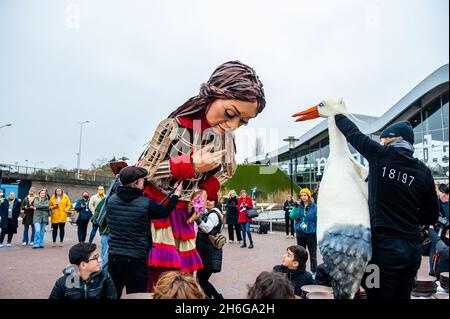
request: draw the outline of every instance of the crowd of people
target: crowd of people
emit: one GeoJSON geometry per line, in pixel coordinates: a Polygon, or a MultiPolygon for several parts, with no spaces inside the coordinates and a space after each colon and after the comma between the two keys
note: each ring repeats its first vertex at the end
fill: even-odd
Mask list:
{"type": "MultiPolygon", "coordinates": [[[[131,167],[122,173],[124,184],[110,200],[108,219],[100,226],[96,221],[99,213],[107,198],[103,186],[99,186],[97,194],[91,196],[85,191],[72,207],[71,201],[61,188],[56,188],[53,195],[49,197],[47,188],[35,193],[35,188],[30,188],[29,193],[21,202],[12,191],[7,198],[1,198],[1,248],[6,237],[9,247],[18,227],[18,216],[22,217],[23,229],[22,246],[30,245],[34,248],[44,247],[43,235],[50,218],[52,233],[52,247],[63,246],[65,225],[71,212],[77,212],[78,244],[72,247],[69,253],[70,266],[64,268],[64,276],[57,280],[49,298],[95,299],[102,298],[116,299],[121,297],[123,288],[127,288],[127,294],[152,291],[154,299],[224,299],[210,281],[211,274],[221,272],[223,252],[215,247],[209,237],[221,233],[227,223],[229,243],[234,243],[235,235],[242,248],[246,247],[246,235],[253,244],[249,226],[252,220],[246,216],[246,209],[253,209],[254,201],[242,189],[239,198],[234,190],[229,192],[229,196],[224,203],[207,200],[204,213],[195,218],[196,247],[202,262],[202,268],[195,272],[185,272],[175,269],[164,272],[155,283],[149,283],[147,259],[151,234],[144,221],[169,215],[176,203],[181,189],[180,184],[167,205],[162,206],[142,194],[145,173],[142,169],[131,167]],[[78,272],[82,288],[67,287],[66,280],[74,271],[78,272]],[[100,230],[101,242],[101,252],[92,242],[97,231],[100,230]],[[92,229],[88,243],[86,241],[88,224],[92,220],[92,229]],[[128,222],[122,223],[129,211],[138,213],[134,218],[127,216],[128,222]],[[133,227],[135,237],[126,235],[131,231],[127,224],[133,227]],[[81,289],[87,289],[88,295],[81,294],[81,289]],[[59,246],[57,243],[59,230],[59,246]]],[[[322,264],[317,267],[317,234],[317,206],[309,189],[303,187],[294,201],[292,196],[288,196],[283,208],[289,221],[286,225],[286,238],[296,238],[298,243],[287,248],[281,265],[275,265],[272,272],[263,271],[249,287],[247,297],[251,299],[299,298],[302,286],[315,284],[331,286],[331,281],[322,264]],[[310,273],[306,269],[307,259],[310,259],[310,273]]],[[[430,274],[439,278],[439,273],[448,272],[449,265],[448,240],[449,236],[448,219],[448,187],[441,185],[437,189],[440,205],[440,218],[438,224],[425,228],[424,233],[429,238],[430,274]]],[[[191,201],[190,210],[194,209],[191,201]]]]}
{"type": "MultiPolygon", "coordinates": [[[[0,248],[4,247],[4,240],[7,239],[6,247],[11,247],[13,236],[17,233],[19,218],[22,217],[23,231],[21,245],[24,246],[30,245],[34,249],[44,248],[44,236],[47,224],[51,225],[52,240],[51,247],[64,247],[65,227],[68,221],[72,220],[77,227],[79,242],[85,242],[86,240],[88,225],[93,216],[97,207],[105,195],[103,186],[98,186],[98,193],[91,197],[87,191],[83,192],[82,197],[73,205],[68,195],[61,187],[57,187],[51,197],[47,188],[40,189],[37,193],[35,187],[30,188],[27,196],[22,200],[16,197],[16,193],[12,192],[5,198],[3,194],[0,199],[0,213],[1,223],[0,248]]],[[[97,229],[93,227],[89,240],[92,243],[97,229]]]]}

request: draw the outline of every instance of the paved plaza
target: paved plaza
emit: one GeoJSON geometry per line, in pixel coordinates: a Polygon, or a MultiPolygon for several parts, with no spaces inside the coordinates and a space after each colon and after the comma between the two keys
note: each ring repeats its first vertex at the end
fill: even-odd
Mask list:
{"type": "MultiPolygon", "coordinates": [[[[29,246],[21,246],[22,232],[22,225],[19,226],[18,232],[13,239],[13,246],[0,248],[0,299],[36,299],[44,299],[48,297],[56,279],[62,275],[62,270],[68,263],[68,252],[71,246],[77,243],[77,227],[67,223],[66,230],[65,247],[51,248],[51,228],[47,226],[45,237],[45,249],[33,249],[29,246]]],[[[260,235],[253,232],[255,249],[241,248],[239,244],[227,244],[224,248],[222,273],[213,274],[211,281],[226,299],[241,299],[246,297],[248,283],[252,284],[261,271],[270,271],[274,265],[281,263],[282,257],[287,247],[296,243],[296,239],[286,239],[283,232],[275,232],[271,234],[260,235]]],[[[427,274],[428,258],[424,257],[420,274],[427,274]]],[[[99,238],[98,233],[94,242],[99,246],[99,238]]],[[[320,254],[318,254],[318,263],[321,263],[320,254]]],[[[225,228],[223,233],[227,236],[227,229],[225,228]]],[[[309,271],[309,262],[307,267],[309,271]]]]}

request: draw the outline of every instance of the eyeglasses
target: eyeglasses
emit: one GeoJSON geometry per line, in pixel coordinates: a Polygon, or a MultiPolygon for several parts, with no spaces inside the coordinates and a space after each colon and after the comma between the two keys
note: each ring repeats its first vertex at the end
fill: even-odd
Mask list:
{"type": "Polygon", "coordinates": [[[87,263],[91,262],[89,261],[97,260],[95,261],[99,262],[100,256],[97,254],[95,255],[91,258],[87,260],[87,263]]]}

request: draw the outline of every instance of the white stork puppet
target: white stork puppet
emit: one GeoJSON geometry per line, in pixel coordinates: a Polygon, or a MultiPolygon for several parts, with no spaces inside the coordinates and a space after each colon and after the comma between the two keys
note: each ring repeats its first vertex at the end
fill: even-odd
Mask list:
{"type": "Polygon", "coordinates": [[[336,299],[352,299],[358,290],[367,265],[371,257],[371,243],[370,220],[368,204],[368,186],[365,180],[368,174],[366,169],[362,166],[351,156],[346,139],[336,126],[334,116],[338,114],[348,114],[343,100],[336,101],[329,99],[305,111],[294,114],[293,117],[300,117],[295,121],[302,121],[322,117],[328,118],[328,123],[330,150],[328,159],[320,186],[318,197],[318,212],[317,237],[325,268],[331,277],[334,294],[336,299]]]}

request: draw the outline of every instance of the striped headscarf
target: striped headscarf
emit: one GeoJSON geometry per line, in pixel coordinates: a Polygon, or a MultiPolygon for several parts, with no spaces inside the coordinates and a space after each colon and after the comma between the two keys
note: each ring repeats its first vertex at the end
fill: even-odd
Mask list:
{"type": "Polygon", "coordinates": [[[265,108],[265,99],[263,85],[256,74],[254,69],[238,61],[230,61],[221,65],[214,71],[209,80],[201,85],[199,95],[192,97],[171,114],[169,118],[181,117],[196,113],[205,109],[212,102],[217,99],[233,99],[251,102],[257,101],[257,113],[259,113],[265,108]]]}

